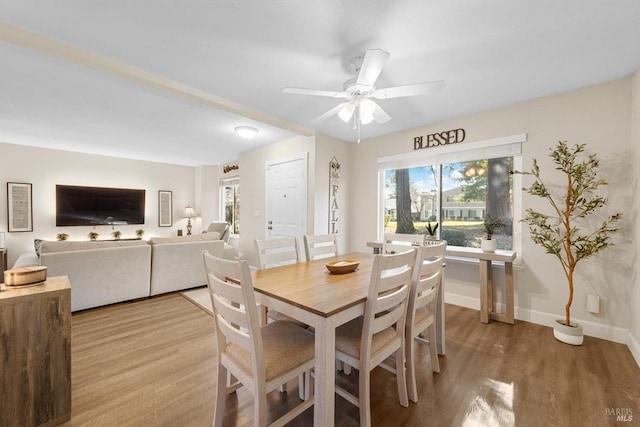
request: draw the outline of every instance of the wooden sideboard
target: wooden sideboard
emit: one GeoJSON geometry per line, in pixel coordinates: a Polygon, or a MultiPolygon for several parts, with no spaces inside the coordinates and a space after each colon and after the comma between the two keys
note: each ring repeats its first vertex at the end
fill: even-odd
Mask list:
{"type": "Polygon", "coordinates": [[[14,288],[0,285],[0,340],[3,346],[0,361],[0,426],[54,426],[69,420],[71,413],[71,314],[70,286],[67,276],[49,278],[41,285],[14,288]]]}

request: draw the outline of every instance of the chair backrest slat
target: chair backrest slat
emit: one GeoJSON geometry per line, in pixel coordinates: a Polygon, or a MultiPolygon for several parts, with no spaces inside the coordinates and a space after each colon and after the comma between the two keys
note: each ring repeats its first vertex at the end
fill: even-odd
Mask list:
{"type": "Polygon", "coordinates": [[[395,324],[399,340],[403,337],[405,323],[406,307],[411,281],[411,273],[415,262],[416,250],[412,247],[409,251],[390,255],[375,255],[373,264],[367,301],[365,307],[365,314],[361,346],[364,357],[369,357],[371,350],[371,336],[395,324]]]}
{"type": "Polygon", "coordinates": [[[306,259],[309,261],[338,255],[337,239],[335,234],[329,234],[325,235],[304,235],[304,243],[306,259]]]}
{"type": "Polygon", "coordinates": [[[294,236],[289,236],[285,237],[279,237],[271,239],[261,240],[255,239],[255,245],[259,260],[260,267],[258,268],[263,269],[285,264],[296,263],[300,261],[297,240],[294,236]]]}
{"type": "Polygon", "coordinates": [[[423,245],[425,240],[425,235],[421,234],[412,234],[390,233],[385,233],[383,243],[383,254],[398,253],[407,251],[409,248],[423,245]]]}

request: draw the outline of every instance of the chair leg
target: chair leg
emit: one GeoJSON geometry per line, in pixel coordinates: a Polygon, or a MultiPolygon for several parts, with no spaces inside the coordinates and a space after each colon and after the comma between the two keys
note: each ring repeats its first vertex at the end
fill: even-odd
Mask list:
{"type": "Polygon", "coordinates": [[[306,372],[302,374],[301,373],[298,377],[299,389],[299,398],[303,401],[307,399],[305,398],[306,390],[305,383],[307,379],[306,376],[306,372]]]}
{"type": "Polygon", "coordinates": [[[398,390],[399,398],[401,406],[405,407],[409,407],[407,392],[406,374],[405,367],[405,363],[404,344],[396,352],[396,373],[398,390]]]}
{"type": "Polygon", "coordinates": [[[343,373],[346,375],[350,375],[352,370],[352,366],[347,363],[343,362],[343,373]]]}
{"type": "Polygon", "coordinates": [[[433,372],[439,373],[440,371],[438,356],[437,352],[437,348],[436,327],[434,322],[428,329],[429,337],[429,343],[431,360],[432,368],[433,372]]]}
{"type": "Polygon", "coordinates": [[[359,373],[359,394],[358,398],[360,418],[360,427],[371,427],[370,395],[370,373],[368,369],[362,369],[359,373]]]}
{"type": "Polygon", "coordinates": [[[408,396],[412,402],[417,402],[417,392],[415,368],[415,341],[413,337],[413,331],[408,331],[406,339],[406,354],[407,364],[406,362],[407,382],[408,396]]]}
{"type": "Polygon", "coordinates": [[[222,426],[225,410],[225,404],[227,393],[227,386],[226,382],[228,378],[227,370],[220,362],[218,359],[217,376],[217,381],[215,403],[213,425],[214,427],[218,426],[222,426]]]}

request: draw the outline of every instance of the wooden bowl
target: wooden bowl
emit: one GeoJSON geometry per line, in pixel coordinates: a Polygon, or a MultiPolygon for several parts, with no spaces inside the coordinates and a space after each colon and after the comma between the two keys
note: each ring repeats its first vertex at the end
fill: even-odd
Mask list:
{"type": "Polygon", "coordinates": [[[338,261],[333,261],[326,264],[326,268],[328,269],[330,273],[335,274],[344,274],[352,272],[356,270],[359,266],[359,262],[355,260],[340,260],[338,261]]]}

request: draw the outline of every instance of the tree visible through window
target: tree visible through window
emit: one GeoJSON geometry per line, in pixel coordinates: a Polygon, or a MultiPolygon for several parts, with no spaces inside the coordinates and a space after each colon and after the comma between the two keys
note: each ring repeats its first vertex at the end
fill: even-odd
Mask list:
{"type": "Polygon", "coordinates": [[[487,216],[503,219],[507,225],[494,235],[500,249],[512,249],[513,199],[511,171],[513,163],[513,157],[498,158],[434,165],[428,165],[406,169],[385,170],[384,225],[385,232],[427,234],[426,227],[429,222],[440,224],[439,231],[440,238],[447,240],[450,246],[480,247],[480,239],[484,234],[483,220],[487,216]]]}

